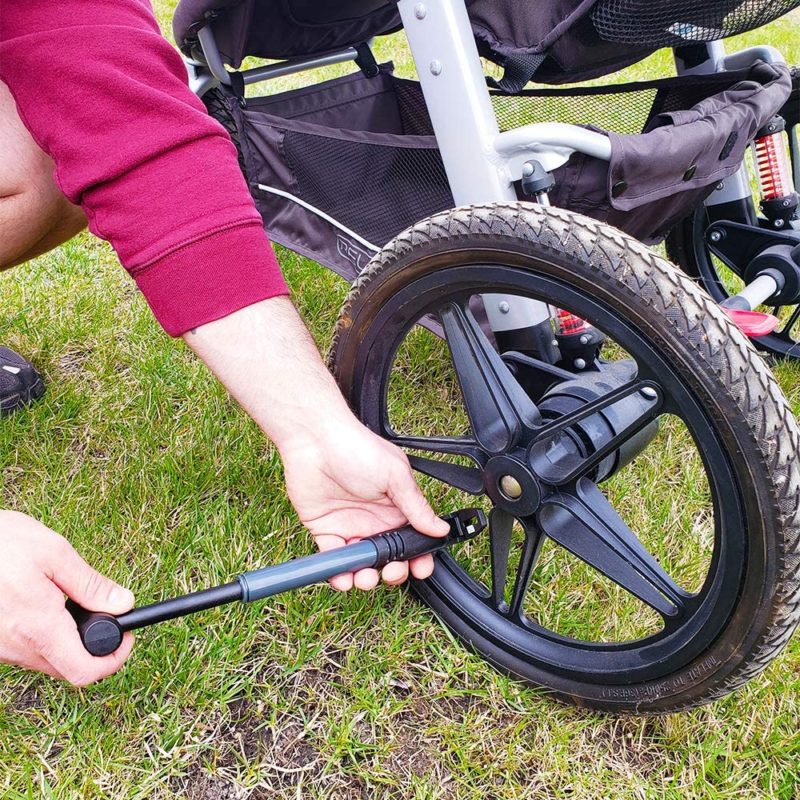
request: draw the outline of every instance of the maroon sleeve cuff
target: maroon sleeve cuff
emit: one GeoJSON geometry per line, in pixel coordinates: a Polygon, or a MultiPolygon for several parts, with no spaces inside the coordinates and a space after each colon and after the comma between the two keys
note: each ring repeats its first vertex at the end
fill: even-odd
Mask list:
{"type": "Polygon", "coordinates": [[[289,293],[268,238],[259,223],[248,222],[227,227],[177,248],[132,272],[138,286],[144,295],[158,321],[169,335],[177,337],[192,329],[221,318],[261,300],[289,293]]]}

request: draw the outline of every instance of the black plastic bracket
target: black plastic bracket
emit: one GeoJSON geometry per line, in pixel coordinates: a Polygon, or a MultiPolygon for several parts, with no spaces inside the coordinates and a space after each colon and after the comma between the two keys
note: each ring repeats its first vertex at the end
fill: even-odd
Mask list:
{"type": "Polygon", "coordinates": [[[521,184],[522,192],[528,197],[537,197],[550,191],[555,184],[555,180],[551,174],[545,170],[543,166],[537,160],[530,160],[524,164],[522,172],[521,184]]]}
{"type": "Polygon", "coordinates": [[[787,305],[800,301],[800,231],[776,231],[722,220],[712,223],[705,232],[705,242],[710,251],[748,284],[766,270],[777,270],[783,278],[783,284],[779,291],[766,302],[771,305],[787,305]]]}
{"type": "Polygon", "coordinates": [[[354,60],[356,64],[361,70],[365,77],[370,78],[376,77],[380,73],[380,68],[371,49],[369,44],[365,42],[356,46],[356,50],[357,54],[354,60]]]}
{"type": "Polygon", "coordinates": [[[574,372],[582,372],[588,370],[597,371],[597,361],[606,339],[604,334],[592,326],[588,326],[583,330],[575,333],[559,334],[555,336],[562,359],[558,364],[563,369],[574,372]]]}

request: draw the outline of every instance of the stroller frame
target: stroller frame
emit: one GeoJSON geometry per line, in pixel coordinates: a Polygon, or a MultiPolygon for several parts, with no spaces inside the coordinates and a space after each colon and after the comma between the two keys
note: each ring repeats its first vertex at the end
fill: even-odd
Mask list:
{"type": "MultiPolygon", "coordinates": [[[[800,524],[799,431],[769,372],[727,316],[686,276],[632,240],[631,232],[571,207],[558,192],[573,186],[586,207],[593,202],[591,183],[612,198],[633,184],[634,193],[613,209],[626,212],[645,196],[646,223],[659,235],[687,208],[723,218],[728,205],[754,207],[743,153],[791,90],[790,70],[757,63],[783,61],[774,49],[762,47],[727,56],[720,42],[681,45],[673,50],[679,74],[737,72],[660,81],[641,129],[669,167],[648,195],[652,151],[643,146],[619,173],[619,137],[579,126],[592,112],[564,119],[543,101],[534,115],[503,114],[503,101],[487,84],[466,0],[399,0],[397,7],[417,69],[418,83],[394,76],[367,57],[365,29],[336,38],[336,49],[322,54],[276,27],[288,49],[224,39],[256,17],[221,17],[214,37],[215,11],[205,1],[188,4],[192,24],[178,37],[188,55],[193,88],[232,136],[246,177],[273,239],[318,261],[358,279],[342,306],[328,362],[348,405],[367,428],[406,452],[415,472],[492,504],[485,535],[461,558],[439,553],[435,573],[413,589],[455,635],[497,668],[586,707],[636,713],[688,709],[732,691],[766,666],[800,622],[796,574],[800,524]],[[570,627],[548,617],[560,594],[526,612],[529,584],[544,540],[569,552],[658,615],[629,628],[570,627]],[[683,477],[649,507],[650,482],[637,480],[639,502],[626,483],[604,494],[600,486],[653,444],[664,447],[683,477]],[[353,59],[364,72],[266,97],[244,98],[243,85],[353,59]],[[707,575],[673,577],[663,513],[674,516],[681,545],[700,538],[707,575]],[[231,66],[249,55],[288,54],[290,60],[228,74],[220,48],[231,66]],[[416,335],[438,369],[411,375],[397,355],[414,360],[416,335]],[[414,413],[394,415],[394,377],[414,399],[414,413]],[[672,449],[673,422],[659,441],[660,417],[673,417],[688,448],[672,449]],[[702,123],[733,107],[708,138],[683,124],[702,123]],[[617,490],[638,514],[629,526],[617,490]],[[643,511],[655,542],[640,538],[643,511]],[[767,102],[746,108],[753,95],[764,91],[767,102]],[[405,227],[391,234],[382,216],[405,227]],[[665,213],[677,181],[679,200],[665,213]],[[375,183],[397,191],[369,194],[375,183]],[[569,172],[587,168],[583,184],[569,172]],[[746,94],[730,101],[731,86],[746,94]]],[[[759,292],[774,293],[775,279],[761,274],[748,286],[754,304],[759,292]]],[[[599,609],[611,595],[604,591],[588,599],[599,609]]],[[[533,89],[527,98],[564,96],[533,89]]],[[[254,32],[273,33],[262,21],[254,32]]]]}
{"type": "MultiPolygon", "coordinates": [[[[605,135],[576,125],[554,122],[535,123],[500,132],[464,0],[438,0],[434,3],[398,0],[398,7],[456,206],[519,200],[514,185],[536,165],[549,173],[567,162],[573,153],[582,153],[608,162],[611,158],[611,143],[605,135]]],[[[756,46],[726,56],[721,40],[673,50],[678,75],[703,74],[745,68],[759,60],[774,64],[785,59],[771,46],[756,46]]],[[[483,296],[489,324],[495,333],[519,333],[549,322],[552,310],[541,302],[502,295],[483,296]]],[[[212,21],[197,32],[205,63],[185,58],[192,90],[199,96],[220,84],[231,85],[231,78],[215,41],[212,21]]],[[[330,53],[285,61],[239,72],[242,82],[246,85],[356,59],[358,52],[355,46],[330,53]]],[[[706,205],[728,204],[752,196],[748,175],[744,162],[738,172],[719,185],[705,201],[706,205]]],[[[776,288],[768,283],[750,299],[754,307],[768,298],[776,288]]],[[[535,201],[547,205],[546,192],[536,196],[535,201]]]]}

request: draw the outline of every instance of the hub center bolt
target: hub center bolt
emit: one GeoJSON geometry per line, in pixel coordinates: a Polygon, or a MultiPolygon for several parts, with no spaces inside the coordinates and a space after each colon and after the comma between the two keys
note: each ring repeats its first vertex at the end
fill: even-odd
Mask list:
{"type": "Polygon", "coordinates": [[[523,493],[522,487],[517,479],[510,475],[505,475],[500,478],[499,485],[502,492],[508,499],[517,500],[523,493]]]}

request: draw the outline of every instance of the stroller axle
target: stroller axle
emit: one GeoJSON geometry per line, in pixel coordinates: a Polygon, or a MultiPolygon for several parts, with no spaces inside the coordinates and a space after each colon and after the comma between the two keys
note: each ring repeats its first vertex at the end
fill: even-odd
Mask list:
{"type": "Polygon", "coordinates": [[[722,220],[711,225],[706,234],[707,247],[747,284],[736,294],[728,297],[720,304],[739,328],[750,337],[764,336],[775,331],[779,323],[777,317],[755,311],[758,306],[766,304],[774,306],[797,303],[800,299],[800,231],[778,231],[722,220]]]}

